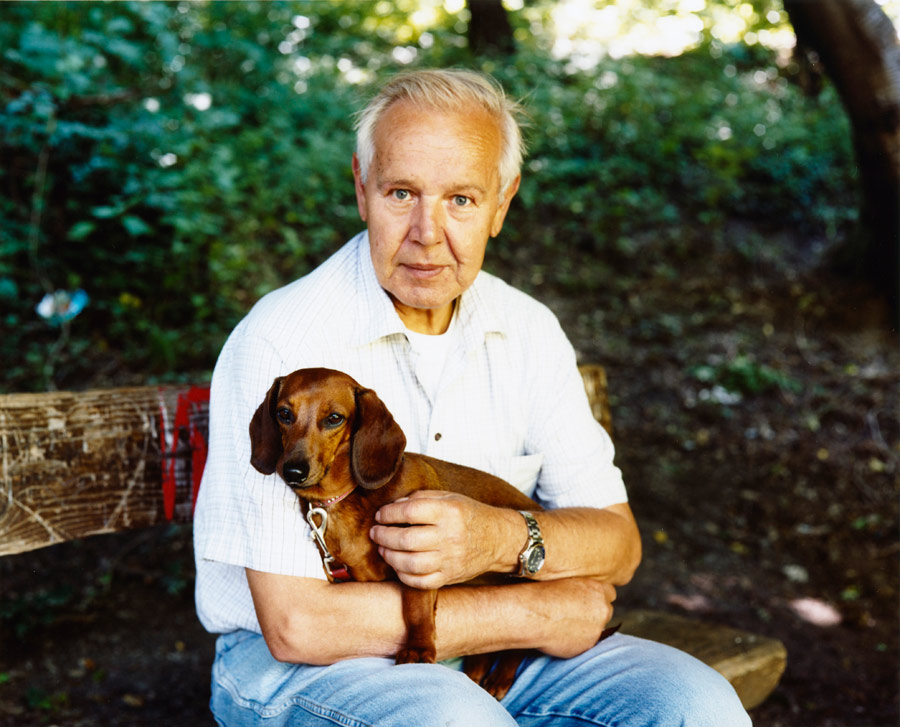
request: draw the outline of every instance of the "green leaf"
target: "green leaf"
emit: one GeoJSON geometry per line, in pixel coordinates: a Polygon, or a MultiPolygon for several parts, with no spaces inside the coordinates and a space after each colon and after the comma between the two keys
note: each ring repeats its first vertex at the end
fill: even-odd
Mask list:
{"type": "Polygon", "coordinates": [[[140,218],[132,215],[126,215],[120,220],[128,233],[134,237],[151,233],[153,231],[151,227],[140,218]]]}
{"type": "Polygon", "coordinates": [[[119,208],[108,206],[98,206],[91,209],[91,214],[95,217],[101,219],[109,219],[117,216],[120,212],[119,208]]]}
{"type": "Polygon", "coordinates": [[[0,277],[0,298],[8,299],[10,300],[15,299],[18,295],[18,287],[16,283],[12,278],[6,277],[0,277]]]}
{"type": "Polygon", "coordinates": [[[78,241],[83,239],[92,233],[96,228],[96,223],[87,220],[76,223],[69,231],[67,238],[74,241],[78,241]]]}

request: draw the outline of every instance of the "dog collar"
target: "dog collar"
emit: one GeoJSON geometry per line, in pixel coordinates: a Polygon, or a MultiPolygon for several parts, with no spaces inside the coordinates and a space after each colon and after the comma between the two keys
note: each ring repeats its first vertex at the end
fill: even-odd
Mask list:
{"type": "Polygon", "coordinates": [[[356,490],[356,486],[341,494],[323,501],[310,501],[310,507],[317,508],[327,508],[343,500],[356,490]]]}

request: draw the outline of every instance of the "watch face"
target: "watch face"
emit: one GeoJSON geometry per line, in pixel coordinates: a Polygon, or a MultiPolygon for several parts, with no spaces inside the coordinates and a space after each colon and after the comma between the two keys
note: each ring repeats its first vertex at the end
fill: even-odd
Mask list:
{"type": "Polygon", "coordinates": [[[545,552],[544,547],[540,545],[536,545],[527,556],[526,569],[529,573],[533,574],[538,572],[542,565],[545,557],[545,552]]]}

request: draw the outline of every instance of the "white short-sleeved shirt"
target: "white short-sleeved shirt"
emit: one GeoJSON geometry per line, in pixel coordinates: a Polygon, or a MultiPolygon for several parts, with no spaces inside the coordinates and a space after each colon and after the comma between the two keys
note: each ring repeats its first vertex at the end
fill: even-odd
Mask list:
{"type": "Polygon", "coordinates": [[[367,232],[361,233],[310,274],[263,297],[231,334],[217,362],[211,385],[209,451],[194,518],[197,611],[205,628],[219,634],[242,628],[260,632],[244,569],[324,579],[321,561],[295,495],[276,475],[263,476],[250,465],[249,421],[276,377],[307,366],[340,369],[379,395],[405,433],[410,450],[485,470],[505,479],[549,508],[591,506],[601,508],[628,501],[619,469],[613,465],[613,443],[591,414],[572,348],[553,314],[546,307],[483,270],[460,298],[455,314],[454,335],[435,396],[426,365],[434,357],[418,356],[386,292],[379,286],[370,258],[367,232]]]}

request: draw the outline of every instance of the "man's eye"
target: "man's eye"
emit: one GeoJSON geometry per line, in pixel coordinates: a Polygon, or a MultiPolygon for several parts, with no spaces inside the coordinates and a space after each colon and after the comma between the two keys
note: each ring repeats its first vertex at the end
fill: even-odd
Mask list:
{"type": "Polygon", "coordinates": [[[392,194],[395,199],[399,201],[404,201],[408,200],[410,196],[410,191],[403,189],[397,189],[399,190],[394,190],[392,194]]]}
{"type": "Polygon", "coordinates": [[[282,423],[287,424],[292,424],[294,419],[292,411],[289,408],[283,407],[277,410],[276,415],[277,419],[282,423]]]}
{"type": "Polygon", "coordinates": [[[470,199],[468,197],[461,195],[456,195],[453,199],[455,206],[462,207],[467,205],[470,203],[470,199]]]}
{"type": "Polygon", "coordinates": [[[336,427],[343,423],[345,419],[345,417],[337,413],[331,413],[325,418],[324,423],[326,427],[336,427]]]}

